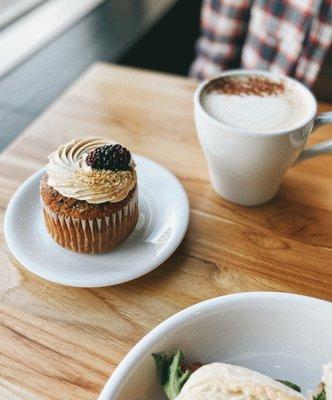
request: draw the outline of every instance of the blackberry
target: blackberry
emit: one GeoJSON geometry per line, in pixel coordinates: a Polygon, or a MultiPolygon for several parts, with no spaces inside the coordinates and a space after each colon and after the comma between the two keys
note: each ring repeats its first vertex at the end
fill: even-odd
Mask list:
{"type": "Polygon", "coordinates": [[[130,152],[124,147],[119,144],[113,145],[105,145],[97,148],[91,151],[88,155],[86,159],[87,165],[95,169],[102,170],[100,169],[117,171],[124,170],[128,170],[131,157],[130,152]]]}

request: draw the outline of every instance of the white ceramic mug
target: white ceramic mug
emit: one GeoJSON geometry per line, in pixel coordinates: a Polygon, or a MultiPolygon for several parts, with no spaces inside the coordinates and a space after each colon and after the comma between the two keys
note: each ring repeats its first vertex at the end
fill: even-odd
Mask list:
{"type": "MultiPolygon", "coordinates": [[[[328,112],[317,115],[317,103],[311,92],[300,83],[290,78],[282,77],[304,87],[303,88],[308,96],[308,100],[312,103],[310,111],[299,126],[274,132],[256,132],[230,127],[216,120],[205,111],[201,103],[201,93],[210,81],[205,81],[197,88],[194,101],[195,105],[195,118],[198,135],[207,159],[213,188],[216,192],[229,201],[239,204],[249,206],[257,205],[267,202],[275,196],[280,186],[285,171],[296,162],[313,156],[332,151],[332,140],[325,141],[303,150],[311,131],[322,124],[332,123],[332,112],[328,112]]],[[[231,70],[223,73],[214,79],[231,75],[244,74],[249,75],[256,74],[274,78],[279,76],[272,73],[254,70],[231,70]]]]}

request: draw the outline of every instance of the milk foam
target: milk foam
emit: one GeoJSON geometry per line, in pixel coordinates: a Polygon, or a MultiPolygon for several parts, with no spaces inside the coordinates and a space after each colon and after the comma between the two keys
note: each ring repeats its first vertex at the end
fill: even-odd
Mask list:
{"type": "Polygon", "coordinates": [[[290,81],[284,80],[284,90],[279,93],[259,95],[251,94],[225,94],[220,90],[213,90],[209,91],[205,90],[202,94],[201,101],[203,108],[208,114],[217,120],[228,126],[250,131],[267,132],[273,132],[294,127],[301,123],[311,113],[313,106],[313,100],[306,90],[299,85],[290,81]]]}

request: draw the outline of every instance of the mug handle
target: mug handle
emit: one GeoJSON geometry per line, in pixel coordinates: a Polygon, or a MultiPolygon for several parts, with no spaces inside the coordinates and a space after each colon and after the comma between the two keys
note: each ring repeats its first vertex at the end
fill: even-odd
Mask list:
{"type": "MultiPolygon", "coordinates": [[[[309,147],[309,148],[303,150],[302,152],[296,161],[296,163],[318,155],[330,152],[332,152],[332,140],[327,140],[322,142],[309,147]]],[[[326,112],[317,115],[314,123],[313,130],[323,125],[332,123],[332,112],[326,112]]]]}

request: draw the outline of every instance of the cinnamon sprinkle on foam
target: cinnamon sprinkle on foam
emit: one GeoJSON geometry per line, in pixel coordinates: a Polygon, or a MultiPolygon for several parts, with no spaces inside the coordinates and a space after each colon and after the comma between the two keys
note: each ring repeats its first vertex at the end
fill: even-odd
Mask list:
{"type": "Polygon", "coordinates": [[[277,95],[285,91],[285,84],[282,80],[276,81],[267,78],[263,76],[247,77],[248,76],[240,77],[236,77],[222,77],[212,81],[207,85],[205,89],[206,93],[216,92],[225,95],[236,96],[246,96],[251,95],[263,97],[264,96],[270,96],[277,95]]]}

